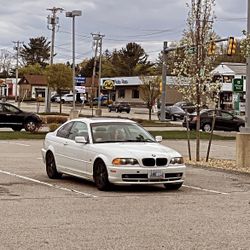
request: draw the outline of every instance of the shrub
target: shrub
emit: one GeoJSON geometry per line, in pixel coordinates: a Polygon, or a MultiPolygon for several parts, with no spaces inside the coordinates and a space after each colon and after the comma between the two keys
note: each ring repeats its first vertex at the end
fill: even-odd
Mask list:
{"type": "Polygon", "coordinates": [[[52,132],[56,130],[56,129],[61,125],[56,123],[53,123],[49,124],[49,131],[52,132]]]}
{"type": "Polygon", "coordinates": [[[52,115],[54,116],[46,116],[46,123],[48,124],[52,123],[61,124],[67,121],[68,119],[68,117],[66,116],[56,116],[52,115]]]}

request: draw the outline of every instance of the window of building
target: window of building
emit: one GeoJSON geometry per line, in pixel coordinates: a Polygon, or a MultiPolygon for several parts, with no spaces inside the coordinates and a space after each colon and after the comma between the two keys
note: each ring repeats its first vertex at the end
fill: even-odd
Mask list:
{"type": "Polygon", "coordinates": [[[118,92],[118,98],[125,98],[125,89],[119,89],[118,92]]]}
{"type": "Polygon", "coordinates": [[[139,97],[139,90],[137,89],[133,89],[132,92],[132,98],[134,99],[138,99],[139,97]]]}

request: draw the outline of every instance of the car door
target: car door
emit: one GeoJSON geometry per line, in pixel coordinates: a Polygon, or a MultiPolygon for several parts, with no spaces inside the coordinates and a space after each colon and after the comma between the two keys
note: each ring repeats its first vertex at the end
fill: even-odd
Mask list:
{"type": "Polygon", "coordinates": [[[220,128],[222,130],[228,130],[230,131],[235,130],[235,122],[233,118],[233,115],[228,112],[223,111],[219,112],[222,114],[215,119],[217,120],[216,123],[218,124],[218,128],[220,128]]]}
{"type": "Polygon", "coordinates": [[[22,125],[23,124],[24,116],[22,115],[22,111],[17,108],[14,106],[7,103],[3,104],[2,105],[2,117],[1,121],[3,124],[3,126],[10,127],[18,125],[22,125]]]}
{"type": "Polygon", "coordinates": [[[88,152],[87,147],[88,149],[88,143],[84,144],[75,142],[75,137],[78,136],[84,136],[87,141],[88,139],[88,131],[87,126],[84,122],[78,121],[77,121],[73,123],[73,124],[68,135],[67,141],[65,141],[63,150],[66,158],[67,166],[67,171],[75,175],[85,176],[86,174],[86,168],[88,152]]]}
{"type": "Polygon", "coordinates": [[[5,118],[5,114],[3,110],[3,105],[4,104],[0,103],[0,127],[4,127],[5,118]]]}
{"type": "Polygon", "coordinates": [[[54,152],[55,159],[58,170],[63,169],[67,169],[67,167],[69,164],[67,153],[65,150],[65,149],[69,142],[69,135],[72,125],[73,127],[73,122],[70,122],[65,124],[57,131],[56,138],[56,139],[51,142],[53,144],[54,152]]]}

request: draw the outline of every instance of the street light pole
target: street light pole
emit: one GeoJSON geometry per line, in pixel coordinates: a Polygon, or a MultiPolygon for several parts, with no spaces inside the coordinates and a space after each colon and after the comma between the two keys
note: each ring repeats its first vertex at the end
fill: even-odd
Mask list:
{"type": "Polygon", "coordinates": [[[77,16],[81,16],[82,14],[83,13],[79,10],[74,10],[70,12],[66,12],[66,17],[71,17],[72,19],[72,83],[73,101],[73,113],[75,110],[76,95],[75,86],[75,17],[77,16]]]}

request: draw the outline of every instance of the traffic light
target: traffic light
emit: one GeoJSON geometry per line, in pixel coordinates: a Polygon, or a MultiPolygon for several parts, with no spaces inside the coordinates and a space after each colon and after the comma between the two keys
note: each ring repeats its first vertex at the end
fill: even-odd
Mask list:
{"type": "Polygon", "coordinates": [[[209,44],[208,49],[208,56],[211,56],[215,54],[216,47],[216,43],[213,41],[212,40],[209,44]]]}
{"type": "Polygon", "coordinates": [[[230,37],[228,40],[227,55],[230,56],[234,55],[236,52],[236,39],[234,37],[230,37]]]}

